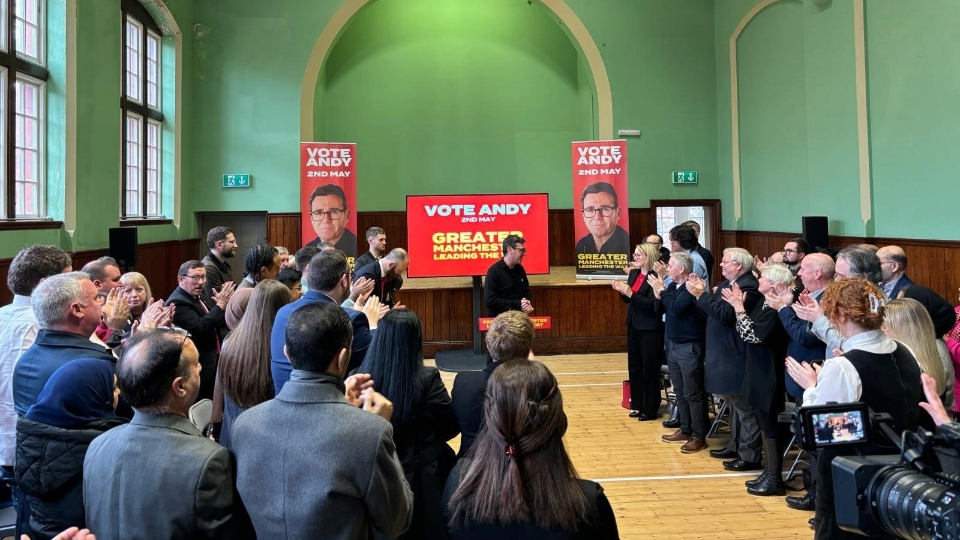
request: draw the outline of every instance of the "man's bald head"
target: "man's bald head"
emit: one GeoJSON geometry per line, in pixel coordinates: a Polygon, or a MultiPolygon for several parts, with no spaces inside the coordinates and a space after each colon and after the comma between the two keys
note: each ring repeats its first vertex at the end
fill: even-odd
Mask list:
{"type": "Polygon", "coordinates": [[[797,274],[808,291],[816,291],[824,288],[828,285],[833,282],[835,271],[835,262],[830,256],[822,253],[813,253],[805,256],[800,263],[800,268],[797,274]]]}
{"type": "MultiPolygon", "coordinates": [[[[172,385],[177,378],[188,379],[192,377],[191,370],[197,363],[199,356],[195,345],[182,333],[169,330],[158,329],[150,331],[139,331],[127,340],[116,368],[118,383],[125,400],[135,409],[151,412],[166,412],[171,400],[172,385]]],[[[189,402],[196,398],[195,393],[189,402]]]]}
{"type": "Polygon", "coordinates": [[[905,273],[907,266],[907,256],[903,249],[898,246],[892,245],[890,246],[885,246],[877,251],[877,255],[880,260],[882,278],[884,283],[897,279],[905,273]]]}

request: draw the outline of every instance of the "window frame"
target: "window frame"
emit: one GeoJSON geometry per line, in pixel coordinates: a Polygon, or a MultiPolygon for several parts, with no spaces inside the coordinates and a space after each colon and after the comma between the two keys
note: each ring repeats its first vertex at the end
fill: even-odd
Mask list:
{"type": "MultiPolygon", "coordinates": [[[[46,219],[46,202],[44,198],[46,184],[45,169],[45,144],[46,128],[45,123],[46,85],[50,76],[45,64],[46,41],[45,0],[38,0],[38,55],[41,63],[36,63],[17,52],[15,0],[0,0],[0,11],[6,19],[0,19],[3,28],[2,43],[0,49],[0,69],[5,70],[6,75],[2,92],[2,116],[0,122],[3,133],[3,151],[1,156],[4,174],[2,189],[3,193],[3,222],[22,221],[38,221],[46,219]],[[39,100],[41,118],[38,163],[38,189],[36,201],[37,215],[16,215],[16,150],[17,146],[16,131],[16,83],[22,77],[32,79],[31,83],[39,83],[41,93],[39,100]]],[[[50,227],[59,227],[59,222],[49,221],[50,227]]]]}
{"type": "Polygon", "coordinates": [[[166,222],[170,220],[163,215],[162,194],[162,154],[160,148],[163,130],[164,116],[160,109],[162,105],[162,30],[144,6],[136,0],[121,0],[121,82],[120,95],[121,117],[121,180],[120,221],[135,221],[142,223],[149,221],[166,222]],[[136,214],[127,214],[127,173],[128,167],[127,144],[127,123],[128,113],[140,117],[139,152],[138,156],[140,212],[136,214]],[[127,51],[128,43],[127,28],[128,20],[134,20],[141,28],[139,39],[139,80],[137,101],[127,97],[127,51]],[[149,126],[152,122],[160,127],[158,140],[157,183],[157,214],[148,214],[148,150],[147,146],[149,126]],[[157,40],[157,78],[156,82],[157,100],[156,108],[148,106],[148,65],[147,42],[151,33],[157,40]]]}

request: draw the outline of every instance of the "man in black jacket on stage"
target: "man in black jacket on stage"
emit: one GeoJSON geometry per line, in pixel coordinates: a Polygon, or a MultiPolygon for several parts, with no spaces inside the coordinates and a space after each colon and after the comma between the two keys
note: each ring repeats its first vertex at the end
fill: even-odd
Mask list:
{"type": "Polygon", "coordinates": [[[530,295],[529,284],[525,271],[521,263],[526,251],[525,240],[517,235],[509,235],[503,241],[503,258],[491,266],[487,273],[484,285],[484,298],[489,317],[495,317],[501,313],[512,310],[519,310],[529,314],[533,312],[533,307],[529,299],[530,295]]]}

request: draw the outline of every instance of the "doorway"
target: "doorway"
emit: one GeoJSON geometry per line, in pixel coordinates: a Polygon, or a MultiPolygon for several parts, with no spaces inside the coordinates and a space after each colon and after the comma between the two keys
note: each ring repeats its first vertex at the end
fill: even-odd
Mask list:
{"type": "Polygon", "coordinates": [[[201,237],[198,259],[210,252],[206,242],[206,232],[217,226],[226,226],[232,230],[239,246],[233,259],[229,260],[233,281],[238,284],[244,277],[245,258],[247,253],[253,245],[266,244],[266,212],[197,212],[198,233],[201,237]]]}
{"type": "Polygon", "coordinates": [[[657,232],[668,243],[669,231],[675,226],[688,221],[695,221],[700,225],[701,231],[699,239],[700,244],[712,252],[715,260],[715,268],[711,270],[713,276],[719,276],[717,264],[721,258],[717,256],[718,250],[723,250],[719,238],[721,213],[720,212],[720,200],[714,199],[679,199],[675,200],[650,200],[650,206],[651,212],[657,232]]]}

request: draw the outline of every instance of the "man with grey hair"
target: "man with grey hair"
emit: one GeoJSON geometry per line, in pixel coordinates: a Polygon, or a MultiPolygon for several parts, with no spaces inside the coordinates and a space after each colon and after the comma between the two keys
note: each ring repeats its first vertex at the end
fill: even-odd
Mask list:
{"type": "Polygon", "coordinates": [[[15,410],[20,417],[35,403],[40,392],[53,372],[69,361],[82,358],[97,358],[113,363],[116,359],[105,347],[91,341],[90,337],[101,320],[101,307],[96,300],[98,292],[88,274],[81,272],[72,272],[49,277],[41,282],[33,291],[31,302],[39,329],[34,344],[22,354],[14,369],[12,380],[15,410]]]}
{"type": "MultiPolygon", "coordinates": [[[[14,495],[18,499],[18,494],[13,485],[13,471],[16,442],[16,430],[17,414],[14,408],[12,380],[15,366],[21,355],[33,345],[38,332],[38,326],[31,303],[31,296],[38,285],[51,276],[71,271],[72,262],[69,255],[57,247],[45,245],[32,245],[21,250],[11,262],[7,276],[8,289],[14,294],[13,302],[0,308],[0,467],[3,479],[9,484],[14,495]]],[[[14,501],[19,508],[19,500],[14,501]]]]}
{"type": "Polygon", "coordinates": [[[719,268],[724,279],[713,294],[707,294],[707,285],[703,279],[692,277],[684,285],[697,299],[697,306],[707,318],[705,364],[705,387],[708,392],[722,396],[731,410],[730,421],[731,439],[726,448],[709,452],[711,456],[717,458],[731,458],[723,463],[725,469],[736,471],[757,470],[761,468],[761,442],[759,426],[753,408],[746,404],[742,391],[745,368],[745,342],[740,338],[735,326],[739,313],[728,303],[723,300],[723,291],[736,285],[745,296],[744,311],[750,314],[763,298],[758,289],[758,282],[753,273],[753,256],[743,248],[726,248],[719,268]]]}
{"type": "Polygon", "coordinates": [[[354,276],[354,282],[365,277],[373,280],[373,290],[371,294],[377,296],[380,302],[392,308],[403,308],[402,304],[398,304],[395,295],[396,291],[402,287],[403,280],[400,274],[407,269],[409,262],[408,252],[401,248],[395,248],[389,252],[386,257],[368,264],[356,272],[354,276]]]}
{"type": "MultiPolygon", "coordinates": [[[[880,260],[875,252],[859,246],[850,246],[840,251],[837,256],[834,273],[834,281],[840,281],[851,278],[863,278],[879,286],[882,281],[882,274],[880,260]]],[[[824,314],[818,300],[807,294],[802,294],[797,301],[793,304],[793,308],[799,318],[812,323],[810,331],[825,344],[825,359],[833,358],[836,350],[840,350],[843,338],[824,314]]]]}
{"type": "Polygon", "coordinates": [[[709,428],[706,395],[704,388],[704,362],[706,319],[697,307],[695,299],[684,285],[693,271],[694,263],[691,255],[681,252],[671,254],[667,268],[670,284],[665,286],[663,280],[649,273],[647,277],[666,314],[665,321],[665,346],[670,377],[676,397],[680,426],[674,433],[661,436],[664,442],[682,443],[681,453],[696,453],[707,447],[706,435],[709,428]]]}

